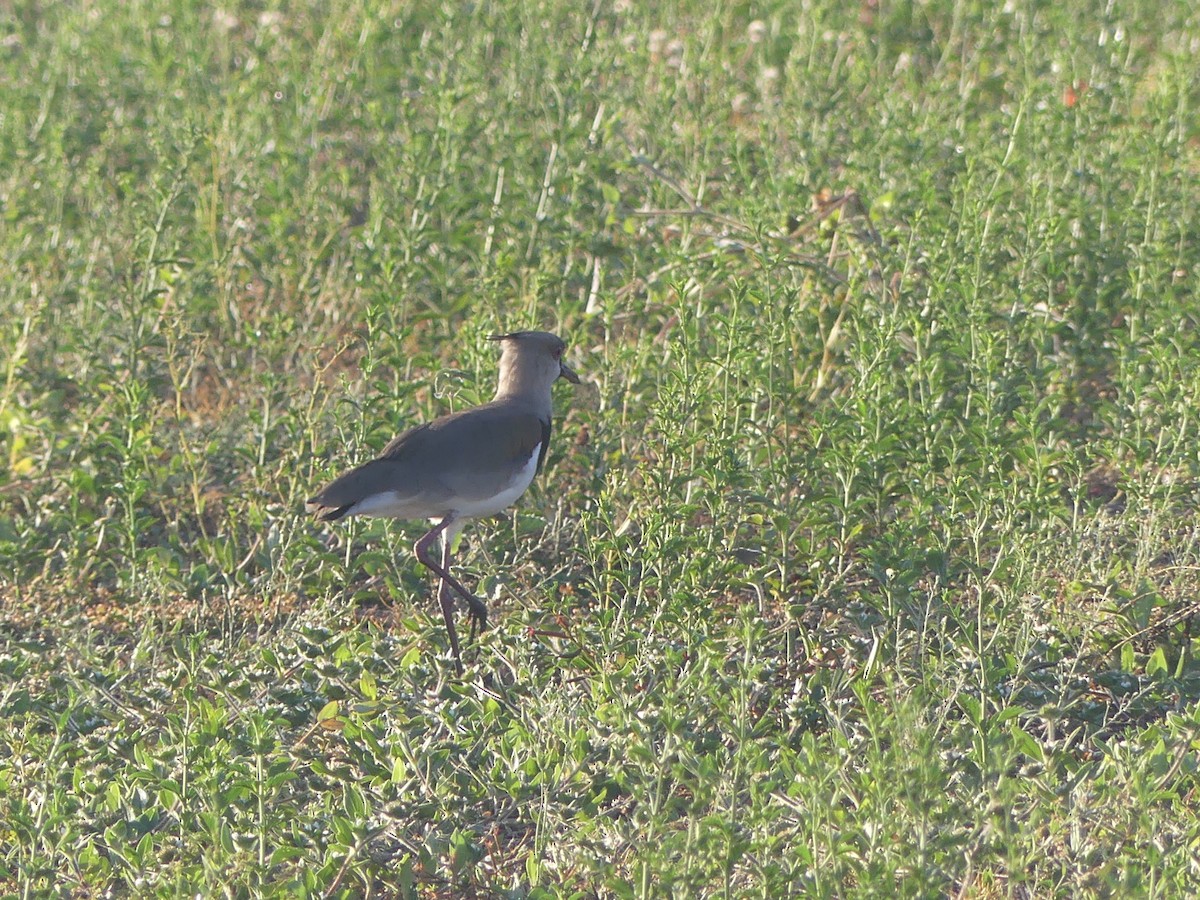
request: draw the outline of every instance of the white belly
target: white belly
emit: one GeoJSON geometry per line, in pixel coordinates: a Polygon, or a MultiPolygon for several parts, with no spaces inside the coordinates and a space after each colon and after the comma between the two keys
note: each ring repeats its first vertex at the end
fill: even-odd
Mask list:
{"type": "Polygon", "coordinates": [[[516,473],[503,490],[491,497],[474,500],[460,500],[455,505],[453,511],[457,517],[487,516],[502,511],[516,501],[529,487],[536,473],[541,443],[534,447],[526,465],[516,473]]]}
{"type": "Polygon", "coordinates": [[[408,519],[431,518],[437,522],[448,512],[456,518],[463,518],[492,515],[505,509],[517,500],[527,489],[535,476],[541,443],[533,448],[527,463],[511,477],[499,492],[489,497],[471,499],[463,498],[451,498],[447,500],[408,496],[396,491],[385,491],[371,495],[358,502],[348,514],[361,516],[408,519]]]}

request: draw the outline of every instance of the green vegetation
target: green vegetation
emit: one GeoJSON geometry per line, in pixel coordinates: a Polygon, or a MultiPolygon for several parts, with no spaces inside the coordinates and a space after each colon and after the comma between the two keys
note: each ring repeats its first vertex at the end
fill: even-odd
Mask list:
{"type": "Polygon", "coordinates": [[[739,4],[408,2],[16,2],[0,8],[0,890],[4,896],[827,897],[1187,897],[1200,890],[1200,680],[1194,623],[1200,611],[1200,77],[1200,17],[1193,3],[778,2],[739,4]],[[512,516],[474,523],[463,542],[462,577],[489,600],[494,627],[466,650],[468,675],[455,679],[429,577],[410,557],[422,523],[319,527],[302,513],[311,490],[412,423],[489,398],[497,355],[486,334],[528,326],[558,331],[585,385],[556,387],[560,420],[546,471],[512,516]]]}

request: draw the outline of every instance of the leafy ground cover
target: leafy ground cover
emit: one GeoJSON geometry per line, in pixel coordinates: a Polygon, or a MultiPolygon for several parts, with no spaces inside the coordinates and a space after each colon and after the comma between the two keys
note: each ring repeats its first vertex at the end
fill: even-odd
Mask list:
{"type": "Polygon", "coordinates": [[[1190,3],[677,3],[229,2],[142,1],[122,4],[17,2],[0,9],[0,748],[0,890],[11,896],[821,897],[1188,896],[1200,886],[1200,669],[1196,666],[1200,223],[1200,19],[1190,3]],[[489,599],[495,626],[469,648],[467,677],[455,678],[428,580],[408,554],[421,525],[316,526],[302,511],[312,489],[410,424],[490,397],[496,356],[486,334],[528,326],[559,331],[585,384],[558,394],[560,416],[547,470],[513,515],[475,524],[464,541],[465,578],[489,599]]]}

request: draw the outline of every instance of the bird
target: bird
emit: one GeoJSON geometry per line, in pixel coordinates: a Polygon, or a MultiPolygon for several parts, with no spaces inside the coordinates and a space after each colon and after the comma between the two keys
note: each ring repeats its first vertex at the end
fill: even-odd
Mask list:
{"type": "Polygon", "coordinates": [[[562,360],[567,344],[556,335],[545,331],[519,331],[488,336],[501,345],[497,390],[491,402],[418,425],[394,438],[378,457],[340,475],[305,504],[320,522],[332,522],[355,516],[429,520],[433,527],[413,545],[416,559],[437,576],[439,600],[458,674],[463,672],[461,652],[453,617],[455,592],[467,603],[472,622],[471,634],[487,627],[487,607],[451,573],[453,542],[468,519],[499,513],[517,501],[541,470],[547,455],[552,429],[552,385],[560,378],[579,385],[580,377],[562,360]],[[440,540],[440,557],[431,556],[432,547],[440,540]]]}

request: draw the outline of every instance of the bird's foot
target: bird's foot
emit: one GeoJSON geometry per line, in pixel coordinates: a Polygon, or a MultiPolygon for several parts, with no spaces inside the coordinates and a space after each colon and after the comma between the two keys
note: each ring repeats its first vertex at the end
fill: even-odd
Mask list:
{"type": "Polygon", "coordinates": [[[473,595],[466,596],[471,620],[470,635],[473,640],[483,631],[487,629],[487,617],[488,613],[486,605],[477,597],[473,595]]]}

